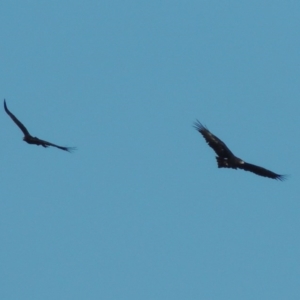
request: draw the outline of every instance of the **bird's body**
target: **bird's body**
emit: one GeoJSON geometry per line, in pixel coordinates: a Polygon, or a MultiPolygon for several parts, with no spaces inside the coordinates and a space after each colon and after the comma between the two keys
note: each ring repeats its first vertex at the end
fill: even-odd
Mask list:
{"type": "Polygon", "coordinates": [[[29,144],[34,144],[39,146],[40,145],[46,148],[47,147],[52,146],[60,149],[66,151],[71,152],[77,148],[71,147],[67,147],[59,146],[55,144],[48,142],[32,136],[24,125],[8,110],[5,99],[4,100],[4,108],[6,112],[11,118],[19,128],[20,128],[24,135],[23,140],[29,144]]]}
{"type": "Polygon", "coordinates": [[[261,176],[279,180],[283,180],[286,179],[286,176],[277,174],[271,171],[256,165],[250,164],[235,156],[231,151],[226,145],[226,144],[214,135],[205,127],[198,121],[194,125],[195,129],[202,135],[208,144],[217,154],[216,158],[218,166],[218,168],[223,168],[242,169],[246,171],[249,171],[261,176]]]}

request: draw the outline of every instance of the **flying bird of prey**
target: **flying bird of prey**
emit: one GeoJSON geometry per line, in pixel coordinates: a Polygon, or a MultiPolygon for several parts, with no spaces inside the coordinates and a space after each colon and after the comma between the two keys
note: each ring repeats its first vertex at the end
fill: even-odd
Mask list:
{"type": "Polygon", "coordinates": [[[203,136],[207,143],[217,154],[216,158],[218,166],[218,168],[223,168],[242,169],[246,171],[249,171],[261,176],[283,181],[287,177],[284,175],[280,175],[273,172],[264,168],[248,163],[237,157],[233,154],[223,141],[222,141],[214,135],[204,126],[197,120],[194,124],[195,129],[203,136]]]}
{"type": "Polygon", "coordinates": [[[71,147],[67,147],[59,146],[55,144],[42,140],[36,137],[31,136],[30,134],[24,125],[8,110],[5,99],[4,100],[4,108],[6,112],[11,118],[19,128],[20,128],[24,135],[23,140],[29,144],[34,144],[39,146],[40,145],[46,148],[47,147],[52,146],[60,149],[66,151],[71,152],[77,148],[71,147]]]}

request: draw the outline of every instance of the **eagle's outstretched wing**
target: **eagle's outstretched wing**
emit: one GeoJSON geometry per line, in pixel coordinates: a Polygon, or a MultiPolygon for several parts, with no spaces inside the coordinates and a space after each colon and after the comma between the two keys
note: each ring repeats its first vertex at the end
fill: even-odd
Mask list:
{"type": "Polygon", "coordinates": [[[60,149],[66,151],[71,152],[77,149],[75,148],[77,147],[67,147],[61,146],[51,143],[47,141],[42,140],[38,138],[35,138],[38,143],[44,147],[52,146],[60,149]]]}
{"type": "Polygon", "coordinates": [[[5,99],[4,100],[4,108],[6,112],[16,124],[22,131],[23,132],[25,136],[31,136],[30,134],[24,125],[9,111],[7,107],[5,99]]]}
{"type": "Polygon", "coordinates": [[[197,120],[194,124],[194,128],[203,136],[207,143],[216,153],[219,157],[226,158],[234,156],[233,154],[223,141],[222,141],[217,137],[214,135],[204,126],[197,120]]]}
{"type": "Polygon", "coordinates": [[[270,178],[282,181],[286,179],[287,177],[288,176],[284,175],[277,174],[271,171],[259,166],[244,162],[243,164],[239,164],[237,167],[246,171],[249,171],[261,176],[270,178]]]}

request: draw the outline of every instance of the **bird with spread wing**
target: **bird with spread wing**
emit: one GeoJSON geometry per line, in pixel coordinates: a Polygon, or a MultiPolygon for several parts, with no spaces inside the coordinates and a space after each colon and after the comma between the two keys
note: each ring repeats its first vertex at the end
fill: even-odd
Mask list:
{"type": "Polygon", "coordinates": [[[217,154],[216,158],[218,166],[218,168],[224,168],[241,169],[252,172],[260,176],[266,177],[282,181],[286,179],[286,175],[280,175],[259,166],[248,163],[237,157],[233,154],[223,141],[214,135],[204,126],[197,120],[194,124],[195,129],[203,136],[207,143],[217,154]]]}
{"type": "Polygon", "coordinates": [[[16,118],[14,114],[13,114],[8,110],[5,99],[4,100],[4,108],[6,112],[11,118],[19,128],[20,128],[24,135],[23,140],[29,144],[34,144],[39,146],[40,145],[46,148],[47,147],[52,146],[60,149],[66,151],[71,152],[77,148],[71,147],[67,147],[59,146],[55,144],[42,140],[36,137],[33,137],[22,123],[16,118]]]}

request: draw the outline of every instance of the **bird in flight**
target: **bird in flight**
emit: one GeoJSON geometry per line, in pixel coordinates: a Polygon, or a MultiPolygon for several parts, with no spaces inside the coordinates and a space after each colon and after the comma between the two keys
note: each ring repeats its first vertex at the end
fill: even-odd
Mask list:
{"type": "Polygon", "coordinates": [[[195,129],[203,136],[209,146],[214,150],[217,155],[216,157],[218,168],[224,168],[241,169],[252,172],[260,176],[266,177],[282,181],[286,179],[286,175],[280,175],[259,166],[248,163],[237,157],[233,154],[223,141],[214,135],[204,126],[197,120],[194,124],[195,129]]]}
{"type": "Polygon", "coordinates": [[[20,128],[24,135],[23,140],[29,144],[34,144],[39,146],[40,145],[46,148],[47,147],[52,146],[60,149],[66,151],[71,152],[77,148],[71,147],[67,147],[59,146],[55,144],[42,140],[36,137],[31,136],[31,135],[23,124],[8,110],[5,99],[4,100],[4,108],[6,112],[11,118],[19,128],[20,128]]]}

